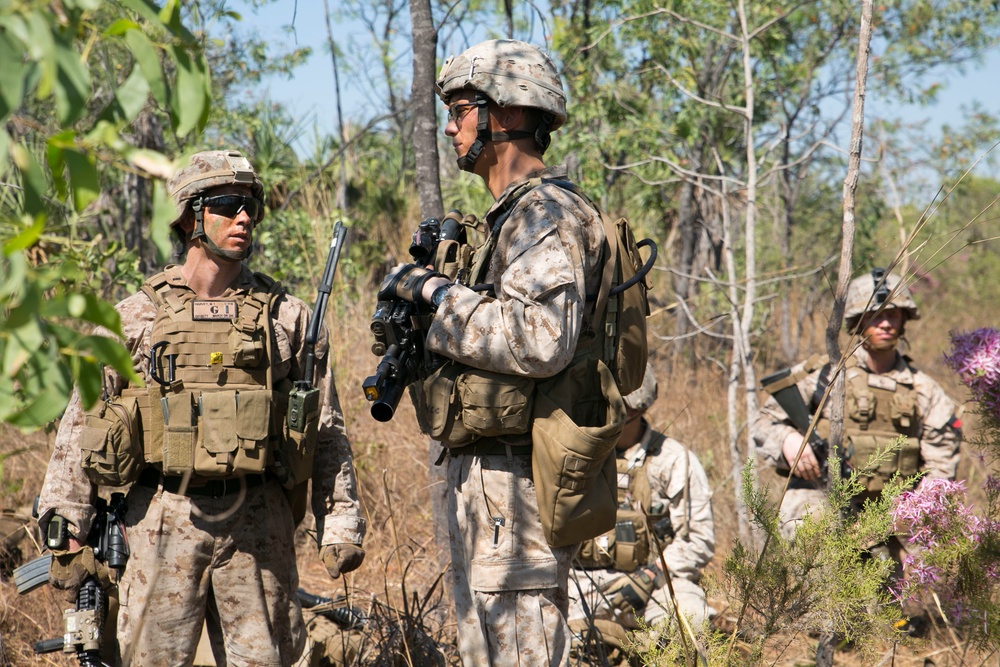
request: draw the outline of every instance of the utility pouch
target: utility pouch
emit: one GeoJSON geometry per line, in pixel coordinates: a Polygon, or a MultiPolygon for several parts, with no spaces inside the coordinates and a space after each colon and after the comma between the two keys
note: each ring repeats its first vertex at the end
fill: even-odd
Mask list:
{"type": "Polygon", "coordinates": [[[550,380],[539,384],[534,401],[534,417],[532,425],[532,468],[543,531],[549,544],[555,547],[576,544],[614,528],[617,511],[617,471],[613,452],[625,420],[625,405],[610,369],[600,360],[584,358],[550,380]]]}
{"type": "Polygon", "coordinates": [[[198,399],[200,419],[199,442],[194,459],[194,472],[203,477],[230,477],[243,474],[257,474],[263,472],[267,464],[268,427],[270,420],[270,391],[266,390],[203,392],[198,399]]]}
{"type": "Polygon", "coordinates": [[[423,416],[422,422],[427,429],[426,433],[446,447],[461,447],[477,440],[479,436],[467,429],[462,419],[462,408],[455,390],[455,383],[466,367],[453,361],[448,361],[428,377],[421,386],[420,411],[423,416]]]}
{"type": "Polygon", "coordinates": [[[875,419],[876,413],[877,401],[876,396],[871,392],[866,390],[856,391],[847,392],[845,399],[845,414],[863,430],[866,430],[871,422],[875,419]]]}
{"type": "Polygon", "coordinates": [[[613,569],[624,572],[631,572],[648,562],[650,554],[650,542],[645,517],[638,511],[619,509],[613,529],[583,544],[577,556],[577,560],[581,567],[589,569],[613,569]]]}
{"type": "Polygon", "coordinates": [[[164,415],[163,456],[163,473],[170,475],[179,475],[194,469],[194,454],[198,437],[197,420],[191,394],[186,392],[165,395],[161,402],[164,415]]]}
{"type": "Polygon", "coordinates": [[[86,412],[79,442],[82,450],[82,467],[92,483],[116,487],[128,485],[135,481],[144,466],[142,439],[138,404],[134,397],[119,396],[97,404],[86,412]]]}
{"type": "Polygon", "coordinates": [[[259,366],[263,358],[264,352],[264,343],[262,339],[262,332],[259,328],[249,332],[242,331],[238,326],[234,325],[229,334],[229,342],[230,350],[233,356],[233,365],[240,368],[253,368],[259,366]]]}
{"type": "Polygon", "coordinates": [[[531,378],[501,374],[475,369],[468,369],[456,379],[456,393],[460,403],[462,420],[467,430],[481,437],[487,437],[522,434],[529,430],[531,421],[532,401],[536,382],[531,378]]]}
{"type": "Polygon", "coordinates": [[[915,435],[916,415],[916,402],[913,394],[909,391],[897,391],[893,396],[891,407],[891,419],[895,427],[899,429],[900,433],[904,433],[910,435],[915,435]]]}
{"type": "MultiPolygon", "coordinates": [[[[165,392],[158,384],[142,389],[135,390],[140,394],[137,398],[140,406],[144,440],[144,455],[146,463],[163,463],[163,436],[165,428],[165,392]]],[[[123,391],[123,395],[128,395],[131,390],[123,391]]]]}

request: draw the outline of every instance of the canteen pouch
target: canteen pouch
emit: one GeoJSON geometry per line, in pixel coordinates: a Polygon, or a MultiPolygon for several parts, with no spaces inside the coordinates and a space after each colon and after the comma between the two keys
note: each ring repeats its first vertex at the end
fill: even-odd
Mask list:
{"type": "Polygon", "coordinates": [[[586,358],[574,364],[551,380],[539,384],[534,403],[534,417],[532,425],[532,467],[543,531],[549,544],[556,547],[579,543],[615,528],[617,509],[616,465],[613,452],[625,420],[625,405],[610,369],[600,360],[586,358]]]}
{"type": "Polygon", "coordinates": [[[128,485],[136,480],[144,465],[141,428],[139,418],[139,408],[136,398],[119,396],[96,404],[85,413],[84,422],[79,441],[82,452],[82,467],[93,484],[117,487],[128,485]]]}
{"type": "Polygon", "coordinates": [[[307,415],[303,432],[299,432],[288,427],[286,415],[288,397],[287,393],[278,391],[276,400],[279,404],[278,413],[280,417],[279,430],[282,434],[281,446],[274,454],[273,469],[286,491],[293,491],[311,478],[318,434],[320,410],[307,415]]]}

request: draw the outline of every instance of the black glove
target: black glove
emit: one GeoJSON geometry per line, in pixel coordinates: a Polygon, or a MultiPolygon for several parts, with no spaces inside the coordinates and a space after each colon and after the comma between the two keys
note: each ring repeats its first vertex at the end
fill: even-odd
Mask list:
{"type": "Polygon", "coordinates": [[[407,264],[392,272],[386,277],[381,286],[377,298],[381,300],[396,300],[401,299],[406,301],[422,303],[426,305],[426,301],[420,296],[422,288],[429,279],[437,277],[448,278],[442,274],[413,264],[407,264]]]}

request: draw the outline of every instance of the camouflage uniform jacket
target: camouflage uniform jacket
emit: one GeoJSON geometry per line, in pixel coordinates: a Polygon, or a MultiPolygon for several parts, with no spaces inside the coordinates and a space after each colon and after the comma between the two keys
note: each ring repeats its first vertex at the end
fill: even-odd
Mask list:
{"type": "MultiPolygon", "coordinates": [[[[955,479],[961,439],[960,423],[956,414],[956,406],[937,382],[924,372],[914,367],[907,357],[897,354],[896,367],[882,375],[901,384],[912,386],[917,393],[917,406],[918,438],[922,465],[928,478],[955,479]]],[[[782,443],[789,433],[795,431],[786,413],[773,397],[769,396],[762,407],[758,418],[753,426],[753,435],[759,453],[768,464],[779,470],[788,471],[789,465],[782,453],[782,443]]],[[[818,383],[820,370],[816,370],[796,385],[807,406],[811,406],[818,383]]],[[[854,354],[858,370],[870,374],[868,353],[860,347],[854,354]]],[[[824,405],[824,416],[829,417],[830,401],[824,405]]],[[[793,368],[793,372],[802,368],[801,364],[793,368]]]]}
{"type": "Polygon", "coordinates": [[[650,449],[652,442],[657,433],[643,420],[646,427],[640,441],[618,455],[629,461],[645,457],[644,467],[651,487],[651,506],[661,505],[667,514],[674,537],[665,550],[665,560],[673,578],[682,578],[697,583],[702,570],[713,557],[715,545],[714,523],[712,509],[712,492],[705,472],[697,456],[677,440],[667,437],[657,450],[650,449]]]}
{"type": "MultiPolygon", "coordinates": [[[[365,520],[361,517],[353,461],[331,368],[327,362],[328,338],[324,327],[316,346],[317,365],[322,371],[318,384],[322,401],[318,438],[313,470],[312,501],[320,544],[347,543],[361,544],[366,528],[365,520]]],[[[75,389],[57,432],[53,453],[42,489],[39,522],[43,530],[52,514],[60,514],[75,526],[70,532],[83,539],[89,532],[94,513],[91,502],[94,489],[81,468],[81,452],[78,442],[84,414],[78,393],[75,389]]],[[[286,294],[275,301],[272,307],[275,359],[272,363],[275,384],[283,378],[299,379],[305,363],[304,342],[311,310],[301,300],[286,294]]],[[[122,321],[123,343],[130,352],[135,369],[148,382],[150,335],[157,309],[144,293],[139,292],[115,305],[122,321]]],[[[257,283],[252,272],[245,267],[235,285],[229,288],[223,296],[231,298],[257,283]]],[[[126,386],[126,380],[111,369],[106,369],[104,381],[109,395],[118,395],[126,386]]],[[[167,271],[180,273],[180,266],[170,266],[167,271]]],[[[111,336],[106,330],[98,333],[111,336]]]]}
{"type": "MultiPolygon", "coordinates": [[[[570,363],[587,317],[586,294],[598,292],[605,236],[600,215],[579,197],[552,183],[532,189],[522,196],[500,228],[486,279],[495,286],[495,297],[459,285],[448,291],[427,333],[427,346],[433,351],[476,368],[515,375],[543,378],[554,376],[570,363]]],[[[492,221],[523,181],[510,183],[487,214],[487,221],[492,221]]],[[[565,167],[551,167],[535,173],[532,177],[565,178],[565,167]]]]}

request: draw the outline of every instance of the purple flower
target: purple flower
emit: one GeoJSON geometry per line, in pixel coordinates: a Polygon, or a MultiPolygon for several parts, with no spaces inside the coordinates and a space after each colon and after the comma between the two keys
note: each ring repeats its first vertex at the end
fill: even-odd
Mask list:
{"type": "Polygon", "coordinates": [[[952,355],[943,355],[947,365],[959,374],[960,379],[973,391],[973,397],[988,414],[1000,419],[1000,331],[992,328],[982,328],[969,332],[950,332],[952,355]]]}

